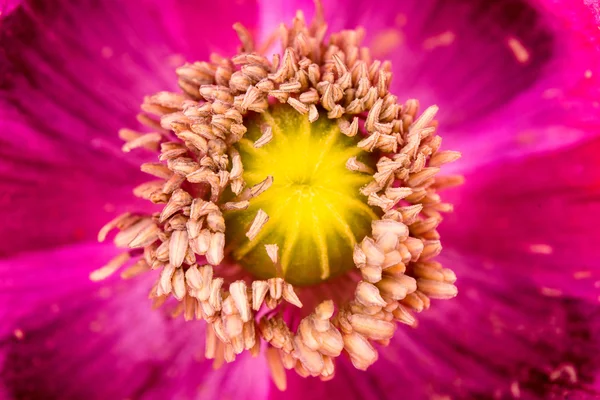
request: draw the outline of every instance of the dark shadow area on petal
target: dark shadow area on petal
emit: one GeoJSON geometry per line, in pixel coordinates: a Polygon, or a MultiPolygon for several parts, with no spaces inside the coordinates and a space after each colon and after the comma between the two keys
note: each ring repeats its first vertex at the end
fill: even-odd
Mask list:
{"type": "Polygon", "coordinates": [[[394,74],[391,91],[402,100],[413,97],[419,99],[423,106],[438,104],[440,108],[440,121],[445,130],[483,117],[509,102],[545,77],[547,66],[556,55],[557,47],[556,32],[546,17],[529,2],[521,0],[491,1],[479,0],[415,1],[386,1],[382,2],[354,1],[352,10],[344,11],[341,2],[326,2],[325,6],[332,28],[363,26],[367,29],[366,44],[371,47],[375,59],[392,61],[394,74]],[[528,57],[519,59],[515,51],[517,41],[526,51],[528,57]],[[360,12],[350,11],[360,8],[360,12]]]}

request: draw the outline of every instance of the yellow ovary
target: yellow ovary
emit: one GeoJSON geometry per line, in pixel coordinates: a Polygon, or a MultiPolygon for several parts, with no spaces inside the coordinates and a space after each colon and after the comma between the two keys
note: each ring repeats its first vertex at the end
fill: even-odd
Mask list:
{"type": "MultiPolygon", "coordinates": [[[[356,146],[358,139],[343,135],[335,122],[323,117],[313,123],[289,106],[276,106],[268,113],[254,116],[248,123],[248,132],[238,145],[244,167],[244,180],[249,187],[259,183],[269,176],[273,177],[273,184],[268,190],[250,201],[250,205],[247,210],[227,212],[227,246],[233,250],[231,256],[260,279],[277,276],[280,267],[280,274],[289,282],[296,285],[306,285],[318,282],[339,274],[354,267],[352,252],[354,245],[370,232],[371,221],[379,217],[366,203],[366,198],[360,194],[359,189],[372,180],[371,176],[350,171],[345,166],[348,159],[366,154],[356,146]],[[261,209],[269,215],[269,220],[252,241],[245,234],[257,213],[261,209]],[[266,127],[272,127],[273,140],[258,149],[253,145],[266,127]],[[264,249],[265,244],[278,244],[280,266],[275,266],[264,249]]],[[[366,157],[362,162],[372,165],[366,157]]]]}

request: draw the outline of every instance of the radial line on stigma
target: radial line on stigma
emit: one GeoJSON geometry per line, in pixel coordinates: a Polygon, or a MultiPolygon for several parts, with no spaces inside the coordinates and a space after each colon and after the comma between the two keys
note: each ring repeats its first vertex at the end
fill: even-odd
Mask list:
{"type": "Polygon", "coordinates": [[[327,159],[327,154],[331,149],[333,145],[337,142],[339,131],[338,125],[334,125],[330,127],[328,132],[322,149],[318,157],[318,161],[314,164],[313,173],[317,172],[323,162],[323,161],[327,159]]]}
{"type": "Polygon", "coordinates": [[[319,258],[321,269],[321,279],[324,280],[328,278],[330,274],[330,270],[328,258],[327,243],[323,235],[323,231],[320,220],[317,214],[313,214],[313,219],[314,223],[317,228],[312,230],[313,237],[315,240],[319,254],[319,258]]]}
{"type": "Polygon", "coordinates": [[[339,199],[349,205],[351,208],[360,210],[374,220],[380,219],[379,218],[368,205],[356,199],[344,194],[345,193],[335,191],[325,187],[320,190],[324,190],[332,193],[338,196],[338,200],[339,199]]]}
{"type": "Polygon", "coordinates": [[[348,224],[339,213],[335,207],[328,203],[325,203],[326,207],[330,210],[331,214],[334,218],[334,221],[336,221],[338,230],[350,241],[352,248],[356,244],[357,240],[349,225],[348,224]]]}
{"type": "Polygon", "coordinates": [[[287,237],[284,243],[282,251],[281,262],[281,266],[284,276],[286,275],[290,262],[291,257],[291,253],[298,239],[299,234],[299,230],[300,218],[294,218],[294,226],[289,226],[287,230],[289,232],[291,229],[291,235],[287,237]]]}

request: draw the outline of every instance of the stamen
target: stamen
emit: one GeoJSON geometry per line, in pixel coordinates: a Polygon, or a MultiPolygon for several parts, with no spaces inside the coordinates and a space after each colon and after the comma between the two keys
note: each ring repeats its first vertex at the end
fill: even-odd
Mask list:
{"type": "Polygon", "coordinates": [[[279,352],[276,348],[269,347],[266,352],[267,362],[269,366],[271,373],[272,378],[277,388],[282,391],[285,391],[287,387],[287,380],[285,372],[279,352]]]}
{"type": "Polygon", "coordinates": [[[258,211],[258,213],[253,221],[251,226],[246,235],[252,241],[258,234],[263,227],[269,220],[269,217],[262,209],[258,211]]]}
{"type": "Polygon", "coordinates": [[[279,249],[277,244],[266,244],[265,247],[267,253],[273,264],[277,264],[278,262],[278,253],[279,249]]]}
{"type": "Polygon", "coordinates": [[[109,261],[105,266],[90,273],[90,279],[93,281],[98,281],[103,280],[107,278],[123,265],[131,258],[129,253],[121,253],[109,261]]]}
{"type": "Polygon", "coordinates": [[[263,130],[263,134],[254,144],[254,148],[259,148],[267,144],[272,140],[273,136],[271,127],[266,127],[264,131],[263,130]]]}
{"type": "Polygon", "coordinates": [[[527,63],[530,58],[530,54],[523,44],[518,38],[514,37],[510,37],[506,40],[509,47],[516,59],[520,63],[527,63]]]}

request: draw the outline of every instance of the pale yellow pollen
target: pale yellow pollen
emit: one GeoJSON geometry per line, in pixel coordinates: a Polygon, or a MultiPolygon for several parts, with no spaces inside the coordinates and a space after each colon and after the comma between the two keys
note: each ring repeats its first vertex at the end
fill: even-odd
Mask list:
{"type": "Polygon", "coordinates": [[[134,139],[129,141],[121,147],[123,152],[129,152],[134,149],[138,148],[142,148],[157,149],[158,145],[162,138],[162,136],[158,133],[153,132],[153,133],[144,134],[134,139]]]}
{"type": "Polygon", "coordinates": [[[206,330],[205,343],[205,357],[208,359],[215,359],[218,348],[219,341],[212,327],[208,326],[206,330]]]}
{"type": "Polygon", "coordinates": [[[265,298],[269,290],[269,283],[263,281],[255,280],[252,284],[252,308],[256,311],[258,311],[262,305],[265,298]]]}
{"type": "Polygon", "coordinates": [[[372,228],[373,236],[377,241],[382,237],[387,234],[391,234],[399,240],[404,241],[408,236],[409,231],[407,226],[400,222],[394,220],[386,219],[382,220],[372,221],[372,228]]]}
{"type": "Polygon", "coordinates": [[[174,231],[171,237],[169,249],[169,260],[172,265],[176,267],[180,267],[183,263],[188,247],[188,232],[185,230],[177,230],[179,231],[174,231]]]}
{"type": "Polygon", "coordinates": [[[150,270],[151,268],[149,264],[143,259],[139,259],[136,263],[122,271],[120,275],[121,279],[130,279],[150,270]]]}
{"type": "Polygon", "coordinates": [[[254,148],[259,148],[267,144],[272,140],[273,136],[272,128],[268,125],[264,130],[262,135],[254,144],[254,148]]]}
{"type": "Polygon", "coordinates": [[[229,202],[225,203],[222,207],[223,210],[231,211],[232,210],[243,210],[247,209],[249,205],[249,201],[245,200],[244,201],[236,202],[229,202]]]}
{"type": "Polygon", "coordinates": [[[521,397],[521,391],[520,386],[518,381],[515,381],[511,383],[510,388],[511,393],[514,398],[517,399],[521,397]]]}
{"type": "Polygon", "coordinates": [[[296,294],[293,285],[292,285],[288,283],[284,283],[283,286],[283,290],[282,295],[283,299],[287,301],[287,302],[296,306],[299,308],[302,308],[302,304],[300,300],[296,294]]]}
{"type": "Polygon", "coordinates": [[[178,267],[173,275],[171,284],[173,289],[173,295],[177,300],[182,301],[186,294],[185,277],[183,270],[178,267]]]}
{"type": "Polygon", "coordinates": [[[249,322],[251,315],[250,305],[247,294],[247,290],[245,282],[241,281],[236,281],[229,286],[230,293],[238,310],[240,313],[243,322],[249,322]]]}
{"type": "MultiPolygon", "coordinates": [[[[157,239],[160,231],[159,227],[155,223],[150,220],[142,221],[142,225],[140,230],[135,232],[135,237],[130,241],[126,244],[131,248],[142,248],[151,244],[157,239]]],[[[115,239],[115,244],[120,245],[119,240],[119,234],[128,232],[126,231],[121,231],[115,239]]],[[[123,241],[122,245],[125,245],[125,241],[123,241]]]]}
{"type": "MultiPolygon", "coordinates": [[[[397,308],[392,311],[392,313],[396,321],[403,323],[410,326],[416,326],[417,321],[415,317],[404,307],[400,304],[397,308]]],[[[414,310],[417,311],[417,309],[414,310]]],[[[421,310],[423,309],[422,307],[421,310]]]]}
{"type": "Polygon", "coordinates": [[[277,244],[265,244],[265,249],[269,257],[273,263],[273,264],[277,264],[279,255],[278,257],[279,248],[277,244]]]}
{"type": "MultiPolygon", "coordinates": [[[[224,278],[215,278],[210,284],[210,290],[209,288],[210,293],[208,299],[208,303],[213,310],[217,311],[221,310],[223,305],[222,298],[221,289],[224,283],[224,278]]],[[[236,300],[232,294],[232,298],[236,301],[236,300]]]]}
{"type": "Polygon", "coordinates": [[[547,244],[531,244],[529,247],[529,251],[532,253],[536,254],[549,255],[553,253],[553,247],[547,244]]]}
{"type": "Polygon", "coordinates": [[[103,226],[100,230],[98,234],[97,238],[99,242],[104,242],[109,232],[113,229],[119,227],[119,225],[131,217],[131,213],[127,212],[118,216],[103,226]]]}
{"type": "Polygon", "coordinates": [[[431,51],[432,50],[439,47],[443,47],[451,45],[455,41],[456,37],[454,32],[450,31],[446,31],[440,34],[427,38],[423,43],[423,49],[431,51]]]}
{"type": "Polygon", "coordinates": [[[269,284],[269,294],[271,298],[276,299],[276,300],[281,298],[283,291],[283,286],[284,282],[282,278],[272,278],[268,280],[269,284]]]}
{"type": "Polygon", "coordinates": [[[212,265],[216,265],[220,264],[224,257],[225,236],[222,232],[212,233],[210,239],[210,243],[206,255],[207,261],[212,265]]]}
{"type": "MultiPolygon", "coordinates": [[[[208,229],[202,229],[198,234],[196,238],[193,239],[190,243],[191,246],[196,253],[200,255],[204,255],[209,251],[212,235],[208,229]]],[[[194,237],[191,234],[190,237],[194,237]]]]}
{"type": "Polygon", "coordinates": [[[361,249],[364,254],[367,265],[375,266],[379,266],[383,263],[385,259],[385,255],[381,249],[377,245],[374,240],[366,236],[361,243],[361,249]]]}
{"type": "Polygon", "coordinates": [[[353,137],[357,135],[358,131],[358,118],[354,117],[351,123],[349,122],[345,119],[339,119],[338,122],[338,126],[340,127],[340,131],[345,135],[349,137],[353,137]]]}
{"type": "Polygon", "coordinates": [[[255,185],[251,188],[241,194],[242,200],[248,200],[254,198],[258,196],[270,188],[273,183],[273,176],[269,176],[261,182],[255,185]]]}
{"type": "Polygon", "coordinates": [[[213,280],[213,268],[209,265],[207,265],[199,268],[201,286],[197,293],[195,297],[202,301],[208,300],[210,293],[210,286],[213,280]]]}
{"type": "MultiPolygon", "coordinates": [[[[386,189],[385,194],[387,198],[393,200],[394,202],[398,201],[407,197],[413,193],[413,189],[406,187],[400,187],[396,188],[390,187],[386,189]]],[[[422,206],[420,205],[416,205],[411,207],[418,207],[422,208],[422,206]]],[[[421,211],[419,208],[419,212],[421,211]]]]}
{"type": "Polygon", "coordinates": [[[302,114],[308,114],[309,110],[309,106],[308,106],[296,99],[292,97],[288,98],[287,103],[291,106],[297,111],[302,114]]]}
{"type": "Polygon", "coordinates": [[[393,28],[380,31],[371,42],[371,51],[374,57],[380,57],[389,55],[392,51],[396,50],[402,44],[404,40],[403,34],[397,29],[393,28]]]}
{"type": "Polygon", "coordinates": [[[263,227],[268,221],[269,217],[261,208],[257,213],[249,229],[246,234],[249,240],[253,240],[258,234],[263,227]]]}
{"type": "Polygon", "coordinates": [[[105,286],[103,287],[101,287],[97,292],[98,297],[104,299],[108,299],[111,295],[112,297],[113,292],[112,288],[105,286]]]}
{"type": "Polygon", "coordinates": [[[427,260],[436,256],[440,253],[442,249],[441,242],[438,240],[426,240],[428,241],[423,241],[424,245],[423,251],[421,252],[419,260],[427,260]]]}
{"type": "Polygon", "coordinates": [[[573,277],[578,280],[582,279],[586,279],[591,277],[592,275],[592,271],[588,270],[583,270],[581,271],[577,271],[573,273],[573,277]]]}
{"type": "Polygon", "coordinates": [[[360,268],[362,278],[366,281],[372,283],[378,283],[382,278],[382,270],[381,266],[365,266],[360,268]]]}
{"type": "Polygon", "coordinates": [[[216,370],[220,369],[224,364],[225,362],[225,354],[224,356],[225,350],[225,345],[222,341],[217,338],[217,348],[215,351],[214,360],[212,366],[213,369],[216,370]]]}
{"type": "Polygon", "coordinates": [[[564,94],[563,93],[562,89],[558,88],[547,88],[542,94],[542,98],[548,100],[556,99],[562,96],[564,94]]]}
{"type": "Polygon", "coordinates": [[[316,317],[321,320],[326,320],[330,319],[333,315],[335,310],[335,307],[333,301],[329,300],[328,300],[321,303],[316,307],[315,312],[316,317]]]}
{"type": "Polygon", "coordinates": [[[372,174],[375,172],[372,168],[365,164],[359,161],[358,161],[356,157],[353,157],[349,158],[346,164],[346,168],[352,171],[362,172],[363,173],[372,174]]]}
{"type": "Polygon", "coordinates": [[[429,167],[438,167],[448,163],[451,163],[460,159],[461,153],[456,151],[452,151],[446,150],[448,151],[441,151],[432,156],[429,162],[429,167]]]}
{"type": "Polygon", "coordinates": [[[90,280],[95,281],[100,281],[106,279],[122,266],[129,261],[131,257],[129,253],[125,252],[120,254],[116,256],[112,259],[104,266],[90,273],[90,280]]]}
{"type": "Polygon", "coordinates": [[[13,331],[13,335],[19,340],[22,340],[24,337],[24,331],[21,329],[18,328],[13,331]]]}
{"type": "Polygon", "coordinates": [[[314,104],[310,104],[309,106],[308,121],[312,123],[316,121],[319,117],[319,113],[317,108],[314,104]]]}
{"type": "Polygon", "coordinates": [[[555,381],[559,379],[563,376],[566,376],[568,380],[571,384],[577,383],[578,379],[578,375],[576,370],[574,366],[570,364],[562,364],[550,373],[549,377],[550,381],[555,381]]]}
{"type": "Polygon", "coordinates": [[[410,254],[411,258],[410,260],[414,261],[418,260],[422,253],[424,249],[424,244],[422,240],[413,237],[409,237],[403,242],[403,247],[399,246],[403,251],[405,246],[410,254]]]}
{"type": "Polygon", "coordinates": [[[111,47],[107,46],[103,46],[101,49],[101,56],[107,59],[111,58],[114,54],[114,50],[111,47]]]}
{"type": "Polygon", "coordinates": [[[396,26],[400,27],[404,27],[406,24],[408,20],[408,19],[407,15],[402,13],[398,13],[394,19],[396,26]]]}
{"type": "Polygon", "coordinates": [[[160,274],[156,293],[159,296],[171,293],[172,289],[172,278],[176,267],[171,264],[167,264],[162,270],[160,274]]]}
{"type": "Polygon", "coordinates": [[[104,328],[104,324],[103,324],[99,321],[95,320],[91,322],[90,321],[89,327],[90,331],[96,333],[97,333],[101,332],[104,328]]]}
{"type": "Polygon", "coordinates": [[[377,352],[365,337],[356,332],[353,332],[343,335],[344,347],[350,356],[352,364],[359,370],[365,370],[377,360],[378,356],[377,352]]]}
{"type": "Polygon", "coordinates": [[[294,339],[294,350],[293,355],[300,361],[302,365],[311,375],[316,376],[320,375],[324,367],[324,363],[322,355],[317,351],[312,350],[307,346],[304,343],[298,335],[294,339]]]}
{"type": "Polygon", "coordinates": [[[589,70],[589,69],[585,71],[584,75],[586,79],[588,79],[592,78],[593,74],[591,70],[589,70]]]}
{"type": "MultiPolygon", "coordinates": [[[[400,277],[389,277],[385,276],[380,281],[375,284],[380,291],[388,297],[395,300],[401,300],[405,298],[407,294],[413,292],[416,288],[416,284],[412,284],[406,280],[405,280],[400,277]]],[[[414,282],[414,279],[409,277],[405,278],[412,279],[414,282]]]]}
{"type": "Polygon", "coordinates": [[[287,387],[287,382],[285,370],[282,361],[279,350],[272,347],[267,347],[266,353],[267,363],[269,367],[273,381],[278,389],[282,391],[285,391],[287,387]]]}
{"type": "Polygon", "coordinates": [[[553,288],[543,287],[540,290],[541,294],[548,297],[560,297],[564,294],[563,293],[561,290],[553,288]]]}
{"type": "Polygon", "coordinates": [[[356,290],[356,297],[357,301],[366,306],[378,306],[383,307],[387,304],[380,294],[378,288],[371,284],[367,282],[362,281],[358,283],[356,290]]]}
{"type": "Polygon", "coordinates": [[[530,53],[529,51],[518,38],[514,37],[508,37],[507,40],[507,44],[509,48],[512,52],[515,58],[518,62],[523,64],[528,62],[530,59],[530,53]]]}
{"type": "Polygon", "coordinates": [[[449,299],[454,297],[458,294],[458,290],[456,286],[450,283],[437,281],[438,280],[421,279],[421,278],[417,280],[417,286],[420,291],[428,296],[428,297],[436,299],[449,299]]]}
{"type": "Polygon", "coordinates": [[[358,314],[352,314],[348,319],[354,331],[370,338],[373,340],[386,340],[392,338],[396,328],[395,324],[391,322],[379,319],[379,318],[358,314]]]}

